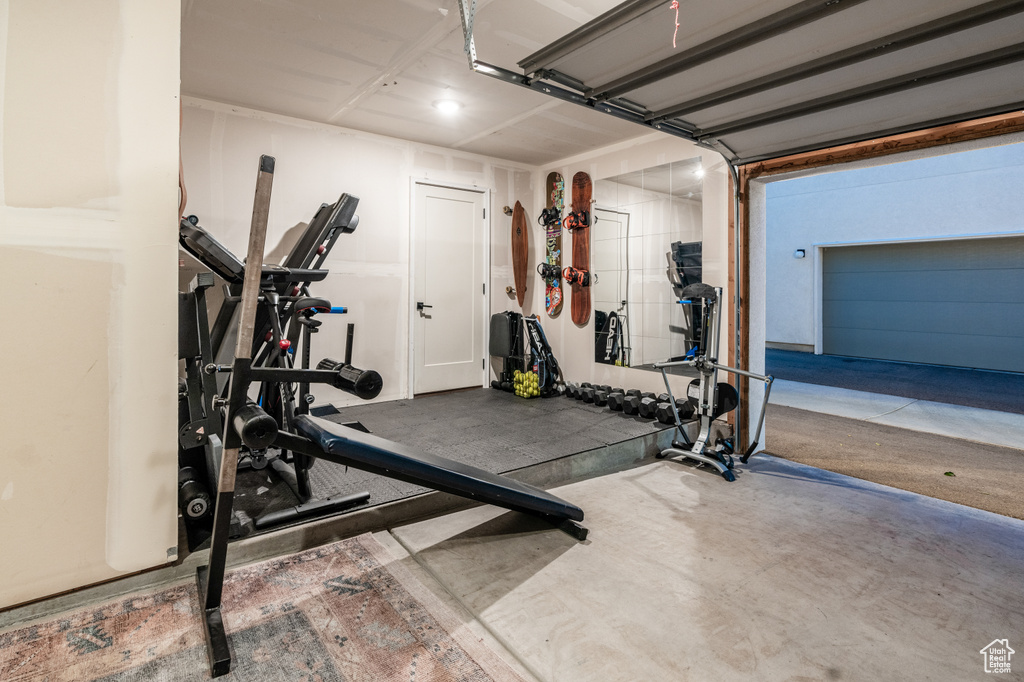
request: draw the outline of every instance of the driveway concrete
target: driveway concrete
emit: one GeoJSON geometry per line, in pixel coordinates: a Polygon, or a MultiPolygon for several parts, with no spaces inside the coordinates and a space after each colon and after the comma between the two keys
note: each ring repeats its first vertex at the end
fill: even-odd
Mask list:
{"type": "MultiPolygon", "coordinates": [[[[1024,448],[1024,415],[1020,414],[936,402],[777,379],[773,384],[770,399],[771,404],[823,413],[976,442],[1015,448],[1024,448]]],[[[772,425],[769,417],[766,428],[771,431],[772,425]]]]}
{"type": "Polygon", "coordinates": [[[1024,414],[1024,374],[873,360],[768,349],[765,353],[767,373],[777,378],[804,383],[868,392],[1019,414],[1024,414]]]}

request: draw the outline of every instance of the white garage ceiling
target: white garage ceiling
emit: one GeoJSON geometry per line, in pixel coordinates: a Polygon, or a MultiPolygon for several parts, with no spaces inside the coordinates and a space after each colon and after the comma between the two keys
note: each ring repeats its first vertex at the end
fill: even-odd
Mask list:
{"type": "MultiPolygon", "coordinates": [[[[537,165],[645,133],[643,128],[485,77],[468,69],[458,8],[454,0],[184,0],[182,7],[182,93],[191,96],[537,165]],[[465,106],[455,115],[444,115],[431,105],[438,99],[455,99],[465,106]]],[[[477,3],[476,36],[481,59],[511,69],[519,59],[601,14],[615,4],[615,0],[486,0],[477,3]]]]}
{"type": "Polygon", "coordinates": [[[676,46],[672,46],[676,12],[667,0],[465,0],[475,8],[473,29],[478,59],[495,79],[468,69],[458,0],[217,0],[184,0],[182,28],[182,86],[183,94],[539,165],[661,128],[716,148],[735,162],[753,161],[1024,108],[1024,0],[680,0],[676,46]],[[455,115],[446,116],[431,106],[438,99],[455,99],[465,106],[455,115]],[[647,128],[599,113],[603,109],[644,124],[647,128]]]}

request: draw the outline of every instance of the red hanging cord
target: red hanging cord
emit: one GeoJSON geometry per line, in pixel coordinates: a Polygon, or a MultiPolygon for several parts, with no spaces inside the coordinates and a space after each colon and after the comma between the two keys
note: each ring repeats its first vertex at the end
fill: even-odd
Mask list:
{"type": "Polygon", "coordinates": [[[675,28],[673,36],[673,48],[676,49],[676,39],[678,31],[679,25],[679,4],[678,0],[671,0],[670,8],[675,10],[676,14],[675,19],[675,28]]]}

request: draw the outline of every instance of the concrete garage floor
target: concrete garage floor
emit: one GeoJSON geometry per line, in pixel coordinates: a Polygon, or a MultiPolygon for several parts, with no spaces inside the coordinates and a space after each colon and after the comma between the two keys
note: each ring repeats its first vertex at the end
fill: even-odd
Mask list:
{"type": "Polygon", "coordinates": [[[483,506],[377,535],[441,597],[461,609],[467,625],[543,682],[578,681],[984,679],[980,650],[996,638],[1008,638],[1019,651],[1024,624],[1024,522],[762,455],[752,459],[735,483],[679,462],[658,462],[559,488],[556,493],[584,507],[591,538],[582,544],[525,517],[483,506]]]}

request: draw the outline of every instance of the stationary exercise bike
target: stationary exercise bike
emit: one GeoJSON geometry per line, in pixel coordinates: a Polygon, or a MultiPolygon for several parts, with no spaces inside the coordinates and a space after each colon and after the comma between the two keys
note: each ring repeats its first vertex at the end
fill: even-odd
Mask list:
{"type": "Polygon", "coordinates": [[[742,375],[765,383],[765,392],[753,441],[741,458],[741,463],[746,463],[757,447],[774,377],[761,375],[717,363],[721,324],[720,307],[722,289],[702,283],[694,283],[683,288],[679,304],[699,306],[701,311],[700,339],[692,359],[654,364],[661,371],[672,408],[677,429],[682,441],[674,439],[671,447],[658,454],[658,458],[682,457],[713,466],[727,481],[735,481],[733,456],[734,448],[731,438],[713,438],[714,422],[718,417],[735,409],[739,402],[738,392],[731,384],[718,382],[718,371],[723,370],[738,375],[742,375]],[[683,427],[671,388],[666,369],[674,366],[689,366],[697,369],[701,377],[692,381],[687,388],[687,398],[698,415],[700,428],[696,441],[691,441],[683,427]]]}

